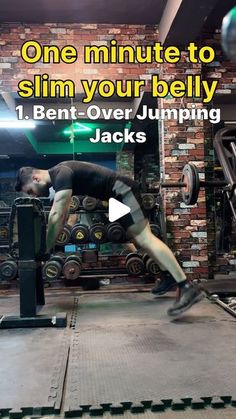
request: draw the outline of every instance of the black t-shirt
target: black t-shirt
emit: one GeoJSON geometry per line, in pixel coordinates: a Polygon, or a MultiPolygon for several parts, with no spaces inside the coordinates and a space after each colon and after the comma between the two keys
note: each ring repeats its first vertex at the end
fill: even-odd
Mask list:
{"type": "Polygon", "coordinates": [[[54,190],[57,192],[63,190],[72,189],[72,195],[87,195],[102,199],[108,199],[112,194],[112,189],[116,179],[122,178],[113,171],[107,168],[91,163],[79,161],[64,161],[49,169],[49,173],[54,190]]]}

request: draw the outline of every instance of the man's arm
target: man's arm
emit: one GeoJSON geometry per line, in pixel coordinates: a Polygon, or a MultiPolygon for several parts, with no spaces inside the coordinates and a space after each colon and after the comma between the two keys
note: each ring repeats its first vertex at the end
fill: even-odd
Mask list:
{"type": "Polygon", "coordinates": [[[57,192],[56,192],[51,210],[49,214],[47,235],[46,244],[47,252],[49,252],[55,244],[57,238],[63,228],[67,218],[72,194],[72,189],[67,189],[57,192]]]}

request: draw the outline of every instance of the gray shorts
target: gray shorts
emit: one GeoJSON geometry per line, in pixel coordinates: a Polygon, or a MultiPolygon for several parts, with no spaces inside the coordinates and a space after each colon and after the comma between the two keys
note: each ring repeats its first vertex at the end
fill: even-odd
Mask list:
{"type": "Polygon", "coordinates": [[[139,190],[138,184],[132,180],[128,178],[121,178],[116,180],[112,189],[112,194],[114,198],[126,205],[131,209],[130,213],[124,216],[119,219],[120,224],[127,230],[130,227],[135,225],[136,226],[140,225],[141,231],[147,223],[148,225],[148,221],[141,207],[141,196],[139,190]]]}

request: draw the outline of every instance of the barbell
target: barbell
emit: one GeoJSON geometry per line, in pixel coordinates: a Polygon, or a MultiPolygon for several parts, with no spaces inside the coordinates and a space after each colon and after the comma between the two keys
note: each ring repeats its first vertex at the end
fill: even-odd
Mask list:
{"type": "Polygon", "coordinates": [[[209,187],[213,188],[218,187],[224,187],[229,184],[224,180],[216,180],[204,181],[200,180],[200,179],[197,167],[193,163],[189,163],[184,166],[182,173],[181,178],[179,182],[166,182],[160,183],[160,188],[179,188],[181,189],[183,201],[187,206],[196,204],[199,196],[200,188],[205,188],[209,187]]]}

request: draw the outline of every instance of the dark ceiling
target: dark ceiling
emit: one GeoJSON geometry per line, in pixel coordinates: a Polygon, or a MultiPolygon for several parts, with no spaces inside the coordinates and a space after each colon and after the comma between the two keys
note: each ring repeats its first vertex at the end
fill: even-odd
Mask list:
{"type": "Polygon", "coordinates": [[[120,23],[135,24],[157,24],[160,20],[167,1],[168,0],[127,0],[125,1],[117,0],[39,0],[35,1],[29,0],[0,0],[0,21],[5,22],[10,22],[43,23],[49,22],[72,23],[99,23],[116,24],[120,23]]]}

